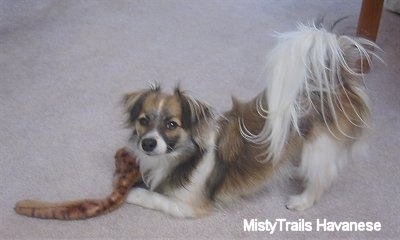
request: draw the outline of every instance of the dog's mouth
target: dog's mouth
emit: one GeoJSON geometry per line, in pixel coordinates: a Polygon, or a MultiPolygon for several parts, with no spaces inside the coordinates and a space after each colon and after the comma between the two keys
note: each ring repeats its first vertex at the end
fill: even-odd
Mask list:
{"type": "Polygon", "coordinates": [[[155,156],[164,155],[172,153],[175,149],[171,146],[167,146],[167,150],[165,152],[161,152],[160,154],[160,152],[150,151],[146,151],[141,147],[140,146],[140,151],[141,149],[143,153],[149,156],[155,156]]]}

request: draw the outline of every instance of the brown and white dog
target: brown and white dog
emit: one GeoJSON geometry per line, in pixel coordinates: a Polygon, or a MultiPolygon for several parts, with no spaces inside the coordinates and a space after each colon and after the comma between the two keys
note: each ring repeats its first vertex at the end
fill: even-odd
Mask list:
{"type": "Polygon", "coordinates": [[[212,108],[206,104],[191,97],[177,88],[173,94],[162,93],[158,86],[142,91],[127,94],[124,99],[129,118],[129,124],[133,128],[132,141],[132,150],[138,157],[143,180],[148,188],[133,188],[128,196],[127,202],[147,208],[159,210],[178,217],[199,217],[210,213],[214,202],[228,201],[254,192],[262,188],[289,163],[296,162],[296,173],[304,182],[305,187],[303,193],[291,197],[286,205],[288,209],[303,210],[312,206],[335,179],[352,151],[353,147],[361,138],[366,127],[370,112],[363,82],[363,67],[356,64],[361,59],[366,59],[370,65],[370,54],[363,45],[377,47],[374,43],[364,39],[336,35],[320,27],[300,25],[297,31],[286,33],[279,35],[279,42],[269,55],[267,63],[267,88],[248,103],[242,103],[233,99],[233,108],[222,116],[216,117],[212,108]]]}

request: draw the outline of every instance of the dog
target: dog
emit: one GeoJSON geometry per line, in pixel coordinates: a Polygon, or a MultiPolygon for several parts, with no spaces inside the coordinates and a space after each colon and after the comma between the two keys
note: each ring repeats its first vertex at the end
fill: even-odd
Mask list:
{"type": "Polygon", "coordinates": [[[371,47],[378,48],[374,43],[365,39],[337,35],[320,26],[311,25],[300,25],[296,31],[279,34],[277,46],[268,55],[266,66],[267,84],[266,89],[247,102],[241,102],[232,97],[233,109],[222,115],[218,115],[214,109],[207,104],[192,97],[178,88],[171,94],[162,92],[158,85],[149,89],[128,94],[124,97],[124,103],[128,116],[128,124],[132,129],[131,150],[138,158],[143,181],[147,188],[133,188],[129,194],[126,201],[146,208],[158,210],[176,217],[189,218],[197,218],[209,214],[216,202],[227,202],[254,193],[263,188],[273,178],[286,170],[287,166],[295,166],[295,175],[303,180],[305,191],[289,198],[286,207],[291,210],[303,211],[314,205],[335,180],[355,147],[362,139],[367,129],[370,116],[370,107],[364,84],[363,74],[367,66],[363,63],[371,64],[371,47]]]}

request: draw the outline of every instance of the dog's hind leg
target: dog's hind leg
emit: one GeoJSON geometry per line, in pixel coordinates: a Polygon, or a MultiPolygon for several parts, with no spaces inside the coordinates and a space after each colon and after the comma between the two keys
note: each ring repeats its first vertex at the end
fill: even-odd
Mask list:
{"type": "Polygon", "coordinates": [[[310,142],[306,143],[303,148],[301,163],[298,170],[300,178],[303,178],[305,185],[304,191],[300,195],[291,196],[286,206],[288,209],[301,211],[312,207],[316,201],[318,201],[324,191],[331,186],[332,183],[336,178],[340,170],[346,162],[348,157],[350,148],[348,142],[337,140],[331,135],[323,132],[310,142]]]}

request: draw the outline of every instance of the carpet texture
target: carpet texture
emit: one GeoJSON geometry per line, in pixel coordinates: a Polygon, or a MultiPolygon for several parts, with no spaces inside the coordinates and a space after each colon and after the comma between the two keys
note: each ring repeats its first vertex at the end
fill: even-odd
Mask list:
{"type": "Polygon", "coordinates": [[[178,83],[198,98],[206,101],[222,112],[231,107],[230,94],[247,101],[266,85],[262,72],[266,54],[274,45],[273,33],[294,30],[298,21],[306,22],[322,15],[328,23],[349,15],[336,28],[340,33],[355,34],[361,0],[309,0],[187,1],[182,0],[160,1],[139,1],[116,0],[110,1],[0,0],[0,9],[0,239],[122,239],[145,238],[215,239],[250,238],[339,239],[394,239],[399,237],[400,135],[400,80],[400,16],[388,11],[383,12],[377,43],[382,47],[386,65],[375,62],[375,69],[365,77],[371,98],[374,120],[367,142],[367,154],[352,161],[335,184],[314,208],[303,212],[292,212],[285,209],[286,198],[300,189],[292,184],[264,192],[216,212],[206,218],[191,220],[178,219],[133,205],[126,205],[111,214],[88,220],[67,222],[32,219],[16,215],[12,209],[16,201],[27,198],[61,201],[86,197],[103,197],[112,190],[111,180],[114,169],[113,155],[117,149],[128,144],[129,130],[123,127],[125,117],[120,103],[123,93],[147,87],[149,82],[159,81],[166,90],[170,90],[178,83]],[[300,231],[250,232],[243,231],[244,219],[256,219],[260,221],[282,219],[290,221],[311,221],[315,226],[316,220],[380,222],[383,227],[378,232],[346,232],[300,231]]]}

